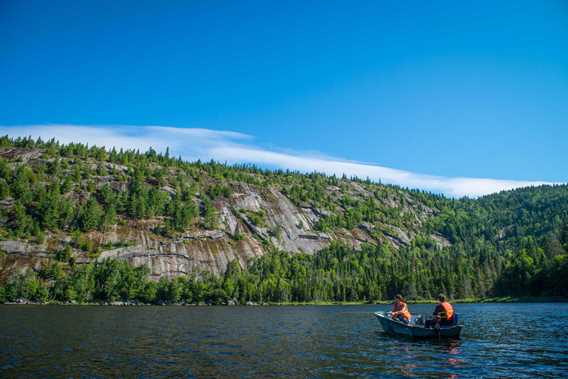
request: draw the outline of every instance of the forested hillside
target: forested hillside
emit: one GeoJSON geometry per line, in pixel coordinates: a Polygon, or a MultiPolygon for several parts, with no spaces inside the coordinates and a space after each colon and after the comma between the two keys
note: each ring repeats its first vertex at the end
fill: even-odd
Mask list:
{"type": "Polygon", "coordinates": [[[568,295],[568,186],[546,186],[508,191],[476,199],[454,199],[353,178],[263,170],[250,166],[230,167],[219,163],[186,162],[152,150],[145,152],[109,150],[77,144],[61,145],[57,141],[0,138],[0,302],[20,299],[67,302],[128,301],[159,303],[181,302],[194,303],[314,301],[369,301],[386,299],[401,291],[410,299],[428,299],[443,291],[452,297],[568,295]]]}

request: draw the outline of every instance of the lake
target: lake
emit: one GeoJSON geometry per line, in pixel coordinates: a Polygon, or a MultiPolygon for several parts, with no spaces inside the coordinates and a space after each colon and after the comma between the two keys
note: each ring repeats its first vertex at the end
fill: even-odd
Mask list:
{"type": "MultiPolygon", "coordinates": [[[[277,377],[393,377],[568,377],[568,304],[456,304],[455,308],[465,325],[461,341],[415,341],[390,337],[383,333],[372,312],[390,308],[381,305],[254,307],[191,307],[177,306],[131,307],[0,305],[0,377],[256,377],[260,378],[277,377]]],[[[430,313],[434,305],[411,305],[410,310],[416,313],[430,313]]]]}

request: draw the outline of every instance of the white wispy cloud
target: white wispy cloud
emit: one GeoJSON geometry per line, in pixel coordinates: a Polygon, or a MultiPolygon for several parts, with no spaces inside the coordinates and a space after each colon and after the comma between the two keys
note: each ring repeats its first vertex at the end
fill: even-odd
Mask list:
{"type": "Polygon", "coordinates": [[[221,131],[199,128],[179,128],[164,126],[109,125],[97,126],[52,124],[42,125],[0,126],[0,135],[40,137],[45,140],[54,138],[63,143],[80,142],[92,145],[129,149],[137,149],[144,151],[151,147],[159,151],[164,151],[168,146],[173,155],[189,160],[201,159],[206,160],[212,159],[229,163],[252,163],[264,166],[309,172],[315,171],[327,174],[355,176],[391,184],[443,193],[455,197],[467,196],[474,197],[521,187],[554,184],[549,182],[537,181],[504,180],[483,178],[447,177],[427,175],[370,164],[348,161],[319,155],[283,152],[264,149],[254,145],[252,136],[232,131],[221,131]]]}

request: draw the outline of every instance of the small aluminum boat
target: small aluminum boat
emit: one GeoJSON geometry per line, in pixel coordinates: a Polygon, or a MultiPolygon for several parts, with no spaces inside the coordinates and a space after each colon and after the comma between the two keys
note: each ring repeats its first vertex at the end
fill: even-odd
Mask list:
{"type": "Polygon", "coordinates": [[[374,314],[377,318],[385,332],[387,333],[417,338],[459,338],[463,325],[440,326],[439,328],[426,328],[422,325],[417,324],[415,320],[412,320],[407,324],[398,320],[392,319],[388,313],[380,312],[375,312],[374,314]]]}

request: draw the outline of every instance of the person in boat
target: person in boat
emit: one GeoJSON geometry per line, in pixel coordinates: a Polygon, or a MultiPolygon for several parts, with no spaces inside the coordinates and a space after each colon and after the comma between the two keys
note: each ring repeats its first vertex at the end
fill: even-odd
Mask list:
{"type": "Polygon", "coordinates": [[[445,295],[441,294],[438,297],[438,302],[434,310],[433,315],[434,316],[433,320],[427,320],[425,327],[444,326],[453,325],[454,317],[454,311],[452,306],[447,300],[445,295]]]}
{"type": "Polygon", "coordinates": [[[394,302],[391,314],[391,318],[402,322],[407,323],[410,321],[411,315],[408,309],[408,306],[404,298],[398,293],[395,297],[395,302],[394,302]]]}

